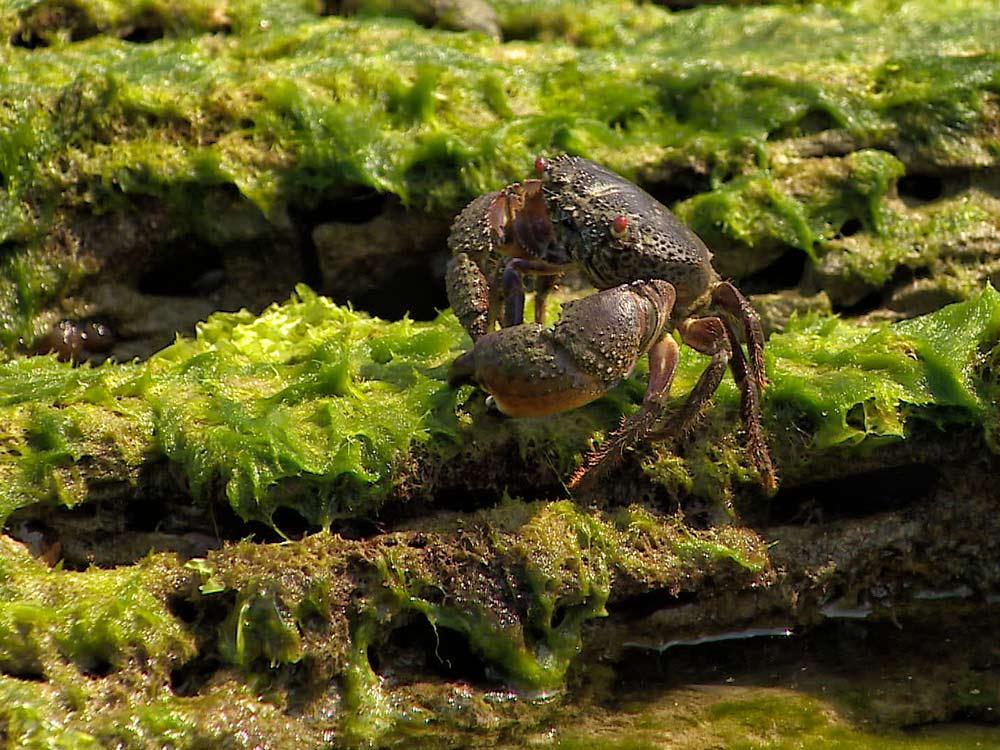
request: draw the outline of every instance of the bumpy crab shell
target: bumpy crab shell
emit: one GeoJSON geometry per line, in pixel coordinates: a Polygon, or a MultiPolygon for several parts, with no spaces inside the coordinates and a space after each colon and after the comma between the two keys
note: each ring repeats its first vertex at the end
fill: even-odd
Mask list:
{"type": "Polygon", "coordinates": [[[565,235],[568,254],[599,290],[636,280],[655,278],[670,281],[677,293],[674,317],[684,317],[708,302],[708,290],[719,278],[711,264],[712,254],[702,240],[682,223],[661,203],[633,183],[603,167],[581,157],[560,156],[538,162],[543,190],[557,233],[565,235]],[[620,233],[613,230],[617,217],[625,217],[626,229],[620,233]]]}

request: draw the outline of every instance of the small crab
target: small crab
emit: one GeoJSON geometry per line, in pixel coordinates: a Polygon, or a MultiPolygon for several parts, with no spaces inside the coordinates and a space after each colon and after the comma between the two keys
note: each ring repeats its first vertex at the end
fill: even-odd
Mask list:
{"type": "Polygon", "coordinates": [[[474,341],[474,348],[452,364],[452,381],[473,380],[492,395],[499,409],[510,416],[537,416],[575,408],[596,399],[627,377],[641,356],[648,353],[651,371],[642,407],[587,459],[570,486],[613,462],[626,449],[644,440],[683,434],[716,390],[728,366],[739,388],[745,446],[765,488],[774,491],[776,479],[760,422],[760,392],[767,384],[763,360],[763,336],[758,317],[744,296],[729,282],[722,280],[711,265],[711,250],[664,206],[628,180],[589,160],[571,156],[535,160],[538,177],[474,199],[455,220],[448,242],[453,255],[445,279],[453,310],[474,341]],[[712,359],[679,412],[664,419],[664,409],[680,353],[671,331],[676,330],[683,342],[712,359]],[[543,327],[545,297],[565,271],[575,267],[601,292],[565,306],[560,321],[549,330],[543,327]],[[523,324],[525,277],[535,279],[535,324],[523,324]]]}

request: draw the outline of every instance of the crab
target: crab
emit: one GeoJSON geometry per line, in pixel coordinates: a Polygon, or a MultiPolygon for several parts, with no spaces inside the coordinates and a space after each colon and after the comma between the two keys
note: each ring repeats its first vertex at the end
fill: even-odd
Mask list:
{"type": "Polygon", "coordinates": [[[474,381],[490,394],[498,409],[511,417],[540,416],[576,408],[601,397],[629,375],[642,355],[648,355],[650,376],[641,407],[587,457],[569,485],[575,487],[619,460],[624,451],[646,440],[680,437],[701,413],[729,368],[740,391],[745,449],[766,490],[774,491],[777,481],[761,425],[760,394],[767,384],[763,359],[764,341],[759,319],[747,299],[713,269],[711,252],[700,238],[648,193],[614,172],[579,156],[535,159],[537,177],[476,198],[456,217],[448,242],[453,255],[446,273],[447,294],[457,316],[474,341],[473,348],[452,363],[451,381],[474,381]],[[665,408],[679,356],[674,330],[683,343],[712,358],[683,405],[672,415],[665,408]],[[576,267],[600,292],[564,306],[560,320],[551,329],[543,326],[546,297],[562,275],[576,267]],[[535,323],[523,323],[526,278],[535,282],[535,323]]]}

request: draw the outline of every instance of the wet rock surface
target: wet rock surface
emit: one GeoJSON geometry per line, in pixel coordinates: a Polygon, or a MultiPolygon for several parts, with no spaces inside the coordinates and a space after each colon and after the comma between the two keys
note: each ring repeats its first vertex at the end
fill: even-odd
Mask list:
{"type": "MultiPolygon", "coordinates": [[[[995,485],[1000,299],[991,289],[998,251],[996,7],[970,1],[741,6],[544,0],[485,3],[92,3],[21,2],[0,17],[0,521],[0,737],[10,745],[119,746],[679,747],[808,745],[955,748],[995,745],[1000,697],[996,626],[1000,578],[995,485]],[[445,306],[443,272],[450,219],[473,196],[527,176],[535,154],[570,152],[610,165],[648,189],[709,241],[719,268],[755,300],[769,334],[764,420],[782,484],[773,498],[759,492],[740,446],[736,390],[727,383],[694,433],[634,452],[611,479],[588,493],[568,494],[564,483],[586,451],[642,399],[643,372],[592,406],[551,419],[507,420],[489,412],[474,389],[448,387],[447,366],[469,343],[445,306]]],[[[689,391],[706,361],[685,349],[676,393],[689,391]]]]}

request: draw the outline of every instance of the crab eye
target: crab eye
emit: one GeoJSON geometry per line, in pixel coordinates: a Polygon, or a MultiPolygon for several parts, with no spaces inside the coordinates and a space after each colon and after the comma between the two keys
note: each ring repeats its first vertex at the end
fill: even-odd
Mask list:
{"type": "Polygon", "coordinates": [[[540,175],[544,173],[548,166],[547,160],[543,156],[538,156],[534,162],[534,168],[536,173],[540,175]]]}
{"type": "Polygon", "coordinates": [[[613,220],[611,224],[611,233],[615,238],[620,239],[624,238],[628,230],[629,220],[627,216],[623,215],[618,215],[613,220]]]}

